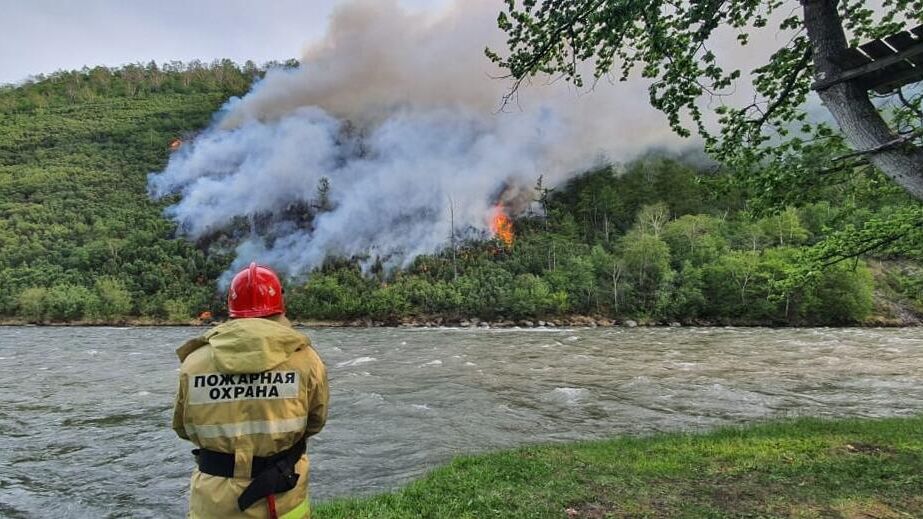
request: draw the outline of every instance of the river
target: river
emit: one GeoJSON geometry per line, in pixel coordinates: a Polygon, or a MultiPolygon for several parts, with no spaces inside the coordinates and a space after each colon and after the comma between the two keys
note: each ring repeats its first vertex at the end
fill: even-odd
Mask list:
{"type": "MultiPolygon", "coordinates": [[[[390,490],[460,453],[474,453],[533,442],[552,442],[661,431],[697,430],[787,416],[863,417],[906,416],[923,411],[923,332],[918,329],[874,329],[602,328],[596,329],[337,329],[307,330],[328,366],[332,391],[329,421],[324,431],[308,443],[312,459],[312,495],[315,500],[390,490]]],[[[169,429],[177,374],[176,346],[202,330],[191,328],[114,328],[0,327],[0,517],[182,517],[192,460],[189,446],[169,429]]]]}

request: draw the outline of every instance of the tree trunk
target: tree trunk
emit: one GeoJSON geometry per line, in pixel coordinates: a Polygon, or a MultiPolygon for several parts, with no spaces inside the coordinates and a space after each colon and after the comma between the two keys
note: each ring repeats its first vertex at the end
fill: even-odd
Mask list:
{"type": "Polygon", "coordinates": [[[615,312],[619,312],[618,287],[619,280],[621,276],[622,268],[617,264],[613,264],[613,307],[615,312]]]}
{"type": "MultiPolygon", "coordinates": [[[[870,100],[866,89],[855,82],[848,81],[835,84],[818,92],[821,99],[836,121],[848,141],[855,150],[860,152],[886,146],[899,138],[886,123],[870,100]]],[[[804,22],[812,47],[815,79],[819,81],[840,75],[844,70],[836,60],[847,48],[847,42],[837,8],[838,0],[801,0],[804,11],[804,22]]],[[[869,154],[869,160],[887,176],[919,200],[923,200],[923,149],[908,143],[886,148],[869,154]]]]}
{"type": "Polygon", "coordinates": [[[456,237],[454,223],[454,200],[450,197],[448,197],[450,208],[450,221],[451,233],[450,238],[452,250],[453,277],[453,281],[457,281],[458,277],[456,250],[456,237]]]}

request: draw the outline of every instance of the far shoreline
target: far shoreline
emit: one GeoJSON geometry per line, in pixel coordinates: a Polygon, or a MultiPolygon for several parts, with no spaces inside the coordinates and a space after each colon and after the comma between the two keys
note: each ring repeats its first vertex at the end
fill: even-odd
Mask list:
{"type": "MultiPolygon", "coordinates": [[[[560,328],[618,328],[622,329],[645,328],[790,328],[794,329],[827,328],[915,328],[923,325],[920,320],[914,319],[888,317],[877,315],[858,323],[825,324],[817,323],[788,323],[698,319],[687,321],[657,321],[640,318],[615,319],[600,317],[577,315],[552,319],[484,320],[476,318],[452,319],[440,317],[394,319],[385,321],[366,318],[335,320],[290,319],[294,327],[322,329],[339,328],[431,329],[541,329],[552,330],[560,328]]],[[[136,328],[159,327],[206,327],[215,326],[228,321],[219,319],[207,321],[194,319],[177,321],[146,319],[54,321],[39,322],[17,319],[0,319],[0,327],[123,327],[136,328]]]]}

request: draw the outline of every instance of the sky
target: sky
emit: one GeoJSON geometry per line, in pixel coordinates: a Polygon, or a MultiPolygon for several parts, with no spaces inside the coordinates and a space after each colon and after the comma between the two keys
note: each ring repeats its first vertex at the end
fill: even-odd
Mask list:
{"type": "MultiPolygon", "coordinates": [[[[322,36],[337,0],[161,0],[145,2],[126,0],[0,0],[0,34],[4,34],[4,44],[0,46],[0,84],[19,82],[32,75],[99,65],[118,66],[125,63],[198,59],[206,62],[220,58],[229,58],[240,63],[250,59],[257,63],[300,57],[304,45],[322,36]]],[[[446,0],[401,0],[402,4],[414,9],[434,9],[444,4],[446,0]]]]}

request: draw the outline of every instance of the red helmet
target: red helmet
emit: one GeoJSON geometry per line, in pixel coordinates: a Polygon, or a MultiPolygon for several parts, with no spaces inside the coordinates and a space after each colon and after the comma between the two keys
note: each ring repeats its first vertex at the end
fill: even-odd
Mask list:
{"type": "Polygon", "coordinates": [[[249,267],[242,270],[235,275],[228,290],[228,309],[230,318],[240,318],[263,317],[284,313],[285,309],[281,283],[277,275],[269,268],[252,262],[249,267]]]}

